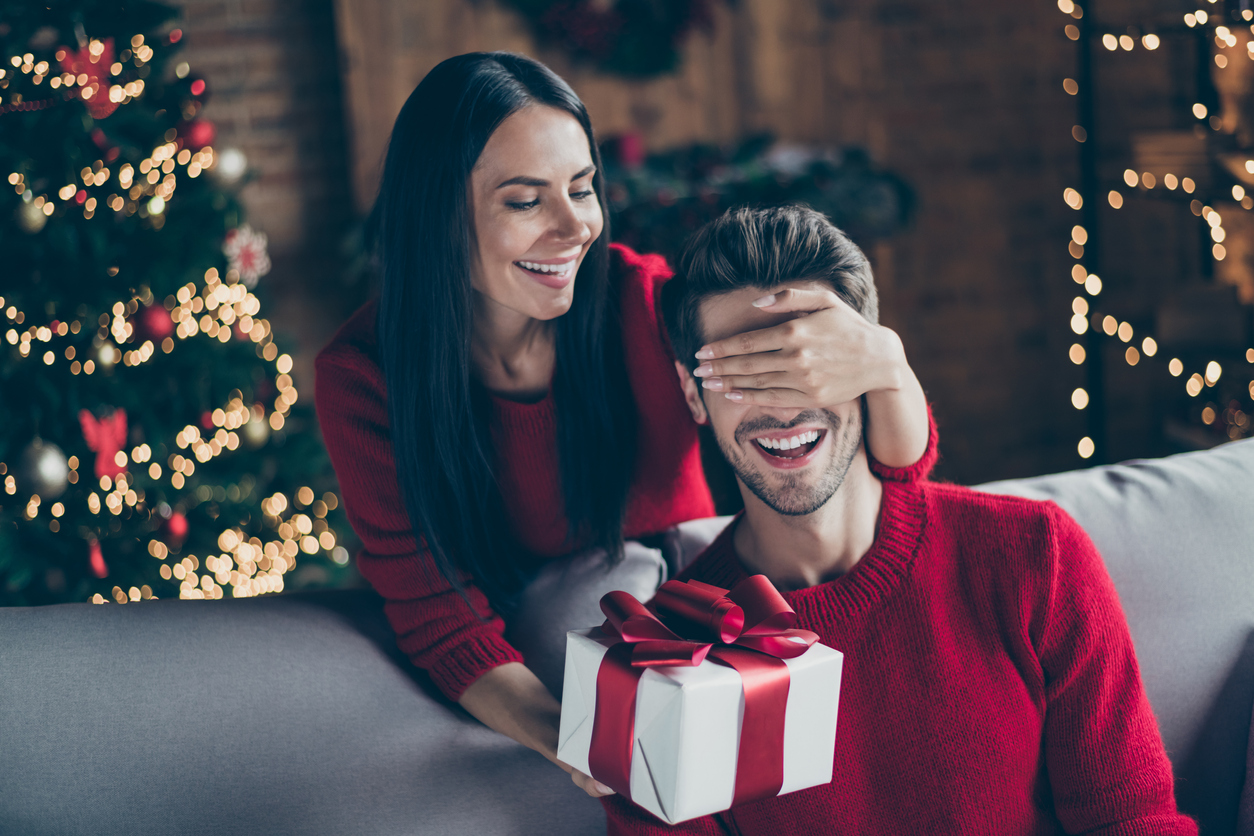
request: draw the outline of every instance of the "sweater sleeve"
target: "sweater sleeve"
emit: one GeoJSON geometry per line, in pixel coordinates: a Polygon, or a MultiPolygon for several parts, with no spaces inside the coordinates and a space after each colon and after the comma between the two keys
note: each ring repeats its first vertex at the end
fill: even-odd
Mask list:
{"type": "Polygon", "coordinates": [[[385,600],[384,610],[401,649],[417,667],[427,670],[435,684],[452,700],[457,700],[469,685],[493,667],[523,659],[520,653],[505,641],[503,620],[491,610],[485,595],[472,584],[464,583],[465,600],[437,569],[433,557],[414,534],[397,479],[389,429],[385,387],[381,370],[359,350],[333,343],[317,357],[315,399],[320,425],[339,482],[347,518],[364,546],[357,556],[357,568],[385,600]]]}
{"type": "Polygon", "coordinates": [[[1046,712],[1043,734],[1044,752],[1056,813],[1067,832],[1119,836],[1197,834],[1197,824],[1176,810],[1172,772],[1154,716],[1143,687],[1128,627],[1113,584],[1091,539],[1069,515],[1051,503],[1049,525],[1050,577],[1048,593],[1042,598],[1032,637],[1044,676],[1046,712]]]}
{"type": "Polygon", "coordinates": [[[929,431],[927,445],[921,457],[913,464],[898,468],[889,467],[876,460],[870,450],[870,445],[866,445],[869,464],[873,472],[882,479],[903,482],[917,482],[926,479],[938,460],[938,432],[931,405],[929,402],[927,406],[929,431]]]}

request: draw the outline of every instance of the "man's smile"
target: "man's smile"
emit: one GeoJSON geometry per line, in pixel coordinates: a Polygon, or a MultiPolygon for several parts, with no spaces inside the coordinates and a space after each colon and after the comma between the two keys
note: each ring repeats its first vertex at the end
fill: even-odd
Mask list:
{"type": "Polygon", "coordinates": [[[769,465],[778,469],[797,469],[813,461],[818,450],[822,445],[828,434],[827,429],[793,429],[779,430],[761,434],[752,438],[752,445],[769,465]]]}

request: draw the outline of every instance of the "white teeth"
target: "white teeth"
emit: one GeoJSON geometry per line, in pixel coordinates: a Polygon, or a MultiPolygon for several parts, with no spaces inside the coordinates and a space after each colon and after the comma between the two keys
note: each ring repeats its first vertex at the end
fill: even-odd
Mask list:
{"type": "Polygon", "coordinates": [[[820,434],[819,431],[808,431],[801,434],[786,439],[764,438],[759,438],[755,440],[762,446],[767,449],[779,449],[784,450],[795,449],[805,444],[813,443],[818,440],[820,434]]]}
{"type": "Polygon", "coordinates": [[[537,272],[556,274],[560,274],[568,272],[574,261],[557,264],[541,264],[532,262],[520,261],[517,264],[527,269],[537,272]]]}

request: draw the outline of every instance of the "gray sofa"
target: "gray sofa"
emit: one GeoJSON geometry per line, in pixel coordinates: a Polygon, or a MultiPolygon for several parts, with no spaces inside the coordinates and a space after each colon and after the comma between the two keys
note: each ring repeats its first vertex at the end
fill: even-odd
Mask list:
{"type": "MultiPolygon", "coordinates": [[[[397,651],[375,594],[359,590],[278,595],[257,599],[0,609],[0,834],[592,834],[605,831],[600,807],[541,757],[486,729],[440,697],[397,651]]],[[[1254,834],[1254,777],[1246,782],[1254,688],[1254,440],[1199,453],[980,486],[985,490],[1054,499],[1078,519],[1103,553],[1124,603],[1149,694],[1176,770],[1178,798],[1209,834],[1254,834]]],[[[643,597],[711,537],[722,521],[688,523],[657,550],[638,547],[609,576],[584,557],[550,568],[529,589],[513,637],[547,683],[560,679],[560,646],[565,628],[599,623],[596,600],[605,588],[628,588],[643,597]]]]}

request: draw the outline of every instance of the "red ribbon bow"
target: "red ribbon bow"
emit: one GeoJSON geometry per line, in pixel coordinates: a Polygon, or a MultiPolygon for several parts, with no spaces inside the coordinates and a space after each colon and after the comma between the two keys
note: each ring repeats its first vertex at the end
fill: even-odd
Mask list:
{"type": "Polygon", "coordinates": [[[125,409],[116,409],[110,417],[98,420],[87,408],[80,410],[79,418],[84,439],[91,450],[97,453],[95,464],[95,474],[97,478],[107,475],[114,478],[126,470],[126,466],[117,464],[116,455],[127,439],[127,420],[125,409]]]}
{"type": "Polygon", "coordinates": [[[598,670],[596,703],[589,760],[591,775],[629,799],[637,685],[646,668],[660,666],[699,666],[708,656],[740,673],[744,684],[745,705],[739,745],[733,805],[777,795],[783,783],[783,732],[789,685],[788,666],[781,660],[802,655],[819,639],[815,632],[794,628],[796,613],[764,575],[754,575],[729,590],[696,581],[667,581],[653,599],[661,619],[628,593],[616,590],[603,596],[600,605],[607,618],[601,630],[620,640],[608,649],[598,670]]]}

